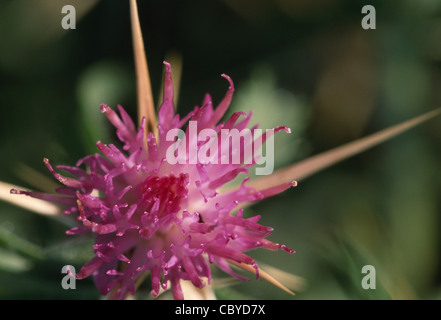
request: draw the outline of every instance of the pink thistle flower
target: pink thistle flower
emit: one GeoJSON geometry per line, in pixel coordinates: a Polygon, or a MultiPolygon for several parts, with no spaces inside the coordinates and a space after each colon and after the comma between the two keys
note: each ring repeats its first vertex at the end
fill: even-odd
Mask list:
{"type": "MultiPolygon", "coordinates": [[[[161,288],[166,289],[169,282],[174,299],[184,299],[180,281],[187,280],[200,289],[211,280],[210,264],[215,264],[223,271],[241,280],[249,280],[230,269],[230,262],[254,267],[257,278],[259,274],[256,261],[244,252],[257,248],[273,250],[282,249],[290,253],[295,251],[267,239],[273,229],[258,223],[260,216],[245,218],[239,205],[263,199],[284,191],[296,183],[286,183],[260,191],[245,185],[249,178],[245,177],[237,188],[222,192],[220,188],[242,174],[246,174],[255,163],[203,163],[199,160],[195,163],[170,163],[167,159],[167,152],[176,142],[167,140],[167,133],[174,129],[181,129],[189,120],[197,122],[197,134],[206,129],[212,129],[218,136],[217,156],[221,157],[222,129],[233,129],[242,130],[248,127],[252,114],[235,113],[224,123],[220,122],[232,99],[234,88],[232,80],[224,74],[230,85],[225,97],[215,109],[210,96],[206,95],[201,107],[196,107],[183,120],[174,112],[173,89],[170,64],[165,63],[166,67],[163,102],[158,113],[158,137],[149,131],[145,139],[146,119],[142,120],[140,128],[136,129],[130,117],[122,107],[118,106],[119,115],[108,106],[102,105],[101,110],[115,127],[118,138],[124,145],[122,151],[112,144],[107,145],[97,141],[97,147],[102,154],[90,155],[78,161],[75,167],[59,166],[55,168],[68,172],[73,178],[57,173],[46,158],[44,161],[48,169],[65,187],[58,189],[56,195],[16,190],[10,191],[66,205],[65,214],[77,214],[81,225],[67,231],[69,235],[90,232],[96,235],[94,258],[84,265],[76,276],[79,280],[92,275],[101,294],[106,295],[112,291],[113,298],[121,299],[135,292],[135,283],[142,273],[149,270],[151,277],[152,296],[157,297],[161,288]]],[[[194,145],[197,151],[207,147],[210,141],[198,141],[186,128],[186,146],[194,145]]],[[[239,156],[244,160],[246,147],[243,142],[239,148],[229,148],[230,157],[239,156]]],[[[253,141],[265,142],[270,136],[266,133],[259,136],[253,135],[253,141]]],[[[283,130],[290,132],[287,127],[277,127],[271,133],[283,130]]],[[[185,155],[187,160],[193,150],[188,149],[185,155]]]]}

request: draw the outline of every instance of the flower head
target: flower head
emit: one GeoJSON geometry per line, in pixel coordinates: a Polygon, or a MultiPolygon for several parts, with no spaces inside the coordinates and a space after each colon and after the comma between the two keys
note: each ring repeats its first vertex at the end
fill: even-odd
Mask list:
{"type": "Polygon", "coordinates": [[[163,102],[158,113],[158,137],[150,132],[145,135],[145,117],[138,130],[123,107],[118,107],[119,115],[108,106],[102,105],[101,110],[115,127],[117,135],[123,144],[122,151],[114,145],[97,142],[97,147],[102,154],[94,154],[81,159],[75,167],[57,165],[57,169],[69,172],[72,178],[57,173],[46,158],[44,163],[52,173],[65,187],[58,189],[56,195],[14,190],[14,192],[61,203],[67,206],[65,214],[77,214],[81,225],[66,232],[71,235],[86,232],[95,233],[94,258],[84,265],[76,276],[81,279],[92,275],[101,294],[113,293],[113,298],[124,298],[129,293],[134,294],[136,281],[144,271],[149,271],[151,276],[152,296],[158,296],[161,287],[166,289],[169,282],[174,299],[184,299],[179,281],[187,280],[200,289],[211,280],[210,265],[214,263],[225,272],[239,279],[248,280],[230,269],[230,262],[253,266],[258,277],[257,262],[245,252],[260,247],[272,250],[282,249],[293,254],[291,249],[267,239],[273,229],[258,223],[259,216],[245,218],[240,205],[276,194],[290,187],[294,183],[287,183],[261,191],[245,186],[248,179],[246,175],[238,187],[223,192],[220,188],[242,174],[246,174],[256,161],[244,161],[248,144],[253,144],[253,159],[258,158],[259,146],[275,132],[281,130],[290,131],[285,127],[279,127],[258,136],[254,130],[250,141],[223,147],[229,136],[220,134],[222,130],[243,130],[247,128],[252,114],[235,113],[225,122],[220,122],[230,103],[234,90],[233,81],[225,75],[231,86],[218,106],[214,109],[210,96],[206,96],[201,107],[196,107],[183,120],[174,112],[171,67],[165,62],[166,67],[163,102]],[[191,134],[188,125],[183,137],[171,140],[167,135],[174,130],[182,130],[189,121],[197,125],[196,131],[191,134]],[[203,149],[205,156],[217,161],[191,161],[191,153],[198,155],[203,149]],[[214,133],[214,138],[198,139],[203,131],[214,133]],[[224,151],[228,151],[227,160],[239,157],[242,161],[223,161],[224,151]],[[170,157],[179,154],[180,159],[188,161],[170,161],[170,157]],[[182,145],[191,147],[179,150],[182,145]]]}

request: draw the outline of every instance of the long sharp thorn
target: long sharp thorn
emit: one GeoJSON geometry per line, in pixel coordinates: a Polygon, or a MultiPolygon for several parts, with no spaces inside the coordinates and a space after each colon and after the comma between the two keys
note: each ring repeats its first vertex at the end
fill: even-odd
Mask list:
{"type": "Polygon", "coordinates": [[[17,190],[22,190],[23,188],[18,186],[6,183],[0,181],[0,199],[10,203],[37,213],[44,215],[53,216],[57,216],[62,214],[62,210],[57,206],[50,202],[40,199],[28,197],[17,197],[17,190]]]}
{"type": "MultiPolygon", "coordinates": [[[[282,290],[292,295],[296,294],[293,292],[273,277],[266,272],[260,268],[259,269],[259,276],[268,282],[282,290]]],[[[238,267],[242,268],[242,269],[251,273],[255,273],[256,272],[253,266],[246,264],[237,262],[232,260],[228,260],[228,262],[237,266],[238,267]]]]}
{"type": "Polygon", "coordinates": [[[334,164],[360,153],[410,129],[428,120],[433,118],[441,113],[441,108],[439,108],[401,123],[385,129],[368,136],[311,157],[287,167],[278,170],[271,175],[249,181],[248,186],[261,190],[272,187],[294,180],[302,180],[334,164]]]}
{"type": "Polygon", "coordinates": [[[133,45],[137,80],[138,108],[138,119],[140,124],[144,116],[147,121],[147,125],[146,132],[153,132],[157,137],[157,123],[153,98],[147,62],[138,14],[138,10],[136,0],[130,0],[131,21],[133,41],[133,45]]]}

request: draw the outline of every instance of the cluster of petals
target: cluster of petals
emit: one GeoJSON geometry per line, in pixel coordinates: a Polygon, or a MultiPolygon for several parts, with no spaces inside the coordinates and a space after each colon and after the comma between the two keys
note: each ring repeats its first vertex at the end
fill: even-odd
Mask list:
{"type": "MultiPolygon", "coordinates": [[[[146,271],[150,273],[152,294],[155,298],[162,289],[170,288],[175,299],[184,299],[180,281],[190,281],[196,288],[201,288],[211,281],[211,265],[215,264],[226,273],[243,280],[248,279],[232,271],[231,262],[253,266],[258,277],[257,261],[245,253],[255,248],[280,249],[293,253],[291,249],[267,239],[273,229],[258,223],[260,216],[244,217],[240,204],[253,202],[279,193],[290,187],[290,182],[264,190],[256,190],[247,186],[247,174],[253,163],[221,164],[198,163],[194,164],[179,163],[171,164],[166,160],[166,153],[174,142],[166,139],[167,132],[172,129],[184,129],[189,120],[197,122],[198,131],[209,128],[218,132],[222,129],[243,129],[248,127],[252,113],[235,112],[226,122],[220,122],[230,104],[235,89],[229,76],[223,75],[229,82],[230,86],[223,100],[214,108],[210,96],[206,94],[201,107],[195,107],[184,119],[175,113],[170,65],[166,63],[163,102],[158,113],[158,136],[146,131],[146,118],[137,129],[130,117],[122,107],[118,106],[118,113],[106,105],[101,105],[101,110],[116,129],[117,136],[122,143],[122,149],[112,144],[97,143],[98,153],[83,158],[74,166],[58,166],[54,169],[47,158],[44,163],[52,173],[64,186],[56,190],[57,194],[49,194],[17,190],[12,191],[55,202],[64,206],[66,215],[75,215],[80,224],[66,232],[71,235],[87,232],[95,233],[94,257],[82,267],[76,276],[80,279],[93,275],[96,286],[103,295],[111,294],[112,298],[123,299],[129,294],[134,294],[137,282],[146,271]],[[235,188],[221,189],[227,183],[244,176],[235,188]],[[59,171],[68,173],[62,175],[59,171]]],[[[204,146],[205,141],[197,141],[196,145],[198,149],[204,146]]],[[[231,152],[243,153],[243,148],[234,148],[231,152]]],[[[289,132],[287,127],[277,127],[274,132],[282,130],[289,132]]],[[[185,135],[189,146],[194,137],[185,135]]]]}

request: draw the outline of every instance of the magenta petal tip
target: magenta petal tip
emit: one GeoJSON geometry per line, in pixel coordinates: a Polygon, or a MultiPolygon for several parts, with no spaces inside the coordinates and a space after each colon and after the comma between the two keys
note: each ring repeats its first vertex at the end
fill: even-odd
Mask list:
{"type": "Polygon", "coordinates": [[[169,73],[171,72],[171,67],[170,63],[166,62],[168,61],[163,61],[163,63],[166,67],[166,72],[169,73]]]}

